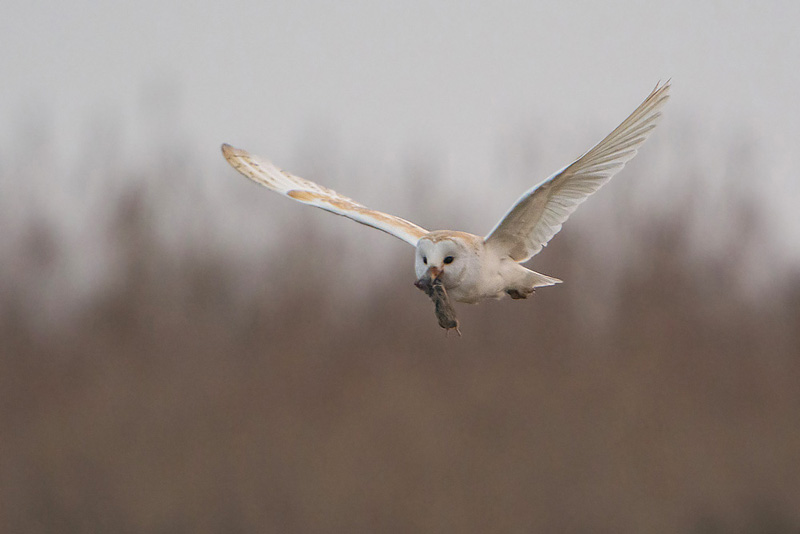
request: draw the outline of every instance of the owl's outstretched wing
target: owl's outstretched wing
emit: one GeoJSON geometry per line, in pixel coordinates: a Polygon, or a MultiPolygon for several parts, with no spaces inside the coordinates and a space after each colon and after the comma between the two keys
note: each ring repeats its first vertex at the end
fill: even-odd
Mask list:
{"type": "Polygon", "coordinates": [[[659,84],[636,110],[609,135],[573,163],[559,171],[524,194],[485,239],[488,247],[519,262],[524,262],[539,252],[562,227],[562,225],[577,207],[622,169],[626,163],[635,156],[639,147],[647,138],[654,127],[657,118],[661,115],[660,110],[668,98],[670,86],[669,81],[662,85],[659,84]]]}
{"type": "Polygon", "coordinates": [[[222,144],[222,153],[231,166],[245,176],[270,189],[295,200],[351,219],[362,224],[381,230],[415,246],[420,237],[426,235],[428,231],[404,219],[367,208],[351,199],[310,181],[293,175],[280,169],[268,160],[254,156],[243,150],[235,148],[227,144],[222,144]]]}

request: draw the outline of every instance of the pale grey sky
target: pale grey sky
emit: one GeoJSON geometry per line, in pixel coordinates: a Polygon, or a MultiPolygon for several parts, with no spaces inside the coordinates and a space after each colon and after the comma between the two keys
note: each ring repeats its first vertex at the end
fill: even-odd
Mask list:
{"type": "MultiPolygon", "coordinates": [[[[641,101],[659,79],[673,78],[673,97],[666,111],[665,129],[696,128],[701,151],[727,148],[731,141],[754,136],[764,172],[752,178],[761,184],[783,244],[800,259],[800,222],[795,206],[800,190],[797,172],[800,135],[799,71],[800,61],[800,3],[791,1],[756,2],[742,1],[605,2],[441,1],[234,1],[39,2],[5,1],[0,26],[0,162],[13,169],[30,156],[19,152],[20,134],[31,117],[51,127],[59,167],[43,169],[43,179],[56,198],[60,181],[85,155],[89,129],[99,120],[118,120],[122,157],[145,168],[154,142],[174,137],[175,146],[188,148],[211,173],[230,173],[218,153],[220,142],[228,142],[267,156],[299,172],[309,167],[298,151],[307,135],[329,136],[343,157],[368,159],[372,169],[395,166],[400,158],[417,152],[441,155],[445,175],[468,184],[490,181],[497,164],[497,143],[519,126],[541,129],[559,139],[577,139],[566,155],[572,158],[609,131],[641,101]]],[[[539,172],[549,172],[566,163],[564,153],[544,154],[539,172]]],[[[520,192],[517,184],[492,202],[492,213],[520,192]]],[[[0,190],[8,199],[17,186],[7,174],[0,179],[0,190]]],[[[714,172],[724,153],[709,158],[710,172],[714,172]]],[[[493,224],[496,214],[480,219],[481,226],[493,224]]],[[[532,184],[546,176],[534,173],[532,184]]]]}

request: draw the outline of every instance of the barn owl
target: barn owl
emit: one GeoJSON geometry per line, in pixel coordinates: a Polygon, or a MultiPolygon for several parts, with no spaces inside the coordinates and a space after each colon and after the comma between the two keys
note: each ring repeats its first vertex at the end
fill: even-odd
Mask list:
{"type": "Polygon", "coordinates": [[[430,287],[434,283],[442,285],[448,296],[459,302],[472,303],[509,296],[515,300],[530,297],[535,288],[560,283],[559,279],[535,272],[521,265],[542,250],[578,206],[623,168],[650,134],[669,95],[670,82],[657,86],[635,111],[604,139],[573,162],[524,193],[489,233],[484,237],[460,231],[445,230],[429,231],[404,219],[368,208],[329,189],[280,169],[269,161],[226,144],[222,144],[222,152],[227,161],[238,171],[259,184],[290,198],[349,218],[397,237],[415,247],[415,270],[418,287],[430,287]]]}

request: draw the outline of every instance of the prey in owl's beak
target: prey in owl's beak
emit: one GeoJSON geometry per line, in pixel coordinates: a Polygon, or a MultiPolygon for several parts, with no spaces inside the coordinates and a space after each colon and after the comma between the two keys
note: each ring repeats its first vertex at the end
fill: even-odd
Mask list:
{"type": "Polygon", "coordinates": [[[442,270],[436,267],[430,267],[423,276],[414,283],[415,286],[430,296],[432,292],[432,287],[433,285],[442,273],[442,270]]]}
{"type": "Polygon", "coordinates": [[[439,278],[442,271],[435,267],[431,267],[424,276],[416,281],[414,285],[428,295],[435,304],[435,313],[439,323],[440,327],[444,328],[447,332],[454,328],[460,337],[459,322],[441,279],[439,278]]]}

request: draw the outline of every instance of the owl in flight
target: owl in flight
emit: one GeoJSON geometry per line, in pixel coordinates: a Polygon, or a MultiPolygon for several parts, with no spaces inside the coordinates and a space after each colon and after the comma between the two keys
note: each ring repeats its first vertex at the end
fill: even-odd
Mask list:
{"type": "Polygon", "coordinates": [[[416,247],[415,261],[416,285],[434,299],[440,324],[444,328],[458,328],[447,297],[460,302],[471,303],[510,296],[514,299],[526,299],[538,287],[553,285],[562,281],[536,272],[521,265],[539,252],[561,228],[571,213],[584,201],[624,167],[653,130],[669,95],[670,83],[657,86],[636,110],[605,138],[575,161],[524,193],[489,233],[483,237],[460,231],[444,230],[429,231],[404,219],[368,208],[327,188],[284,171],[268,161],[226,144],[222,144],[222,152],[227,161],[238,171],[254,181],[292,199],[341,215],[390,234],[416,247]]]}

